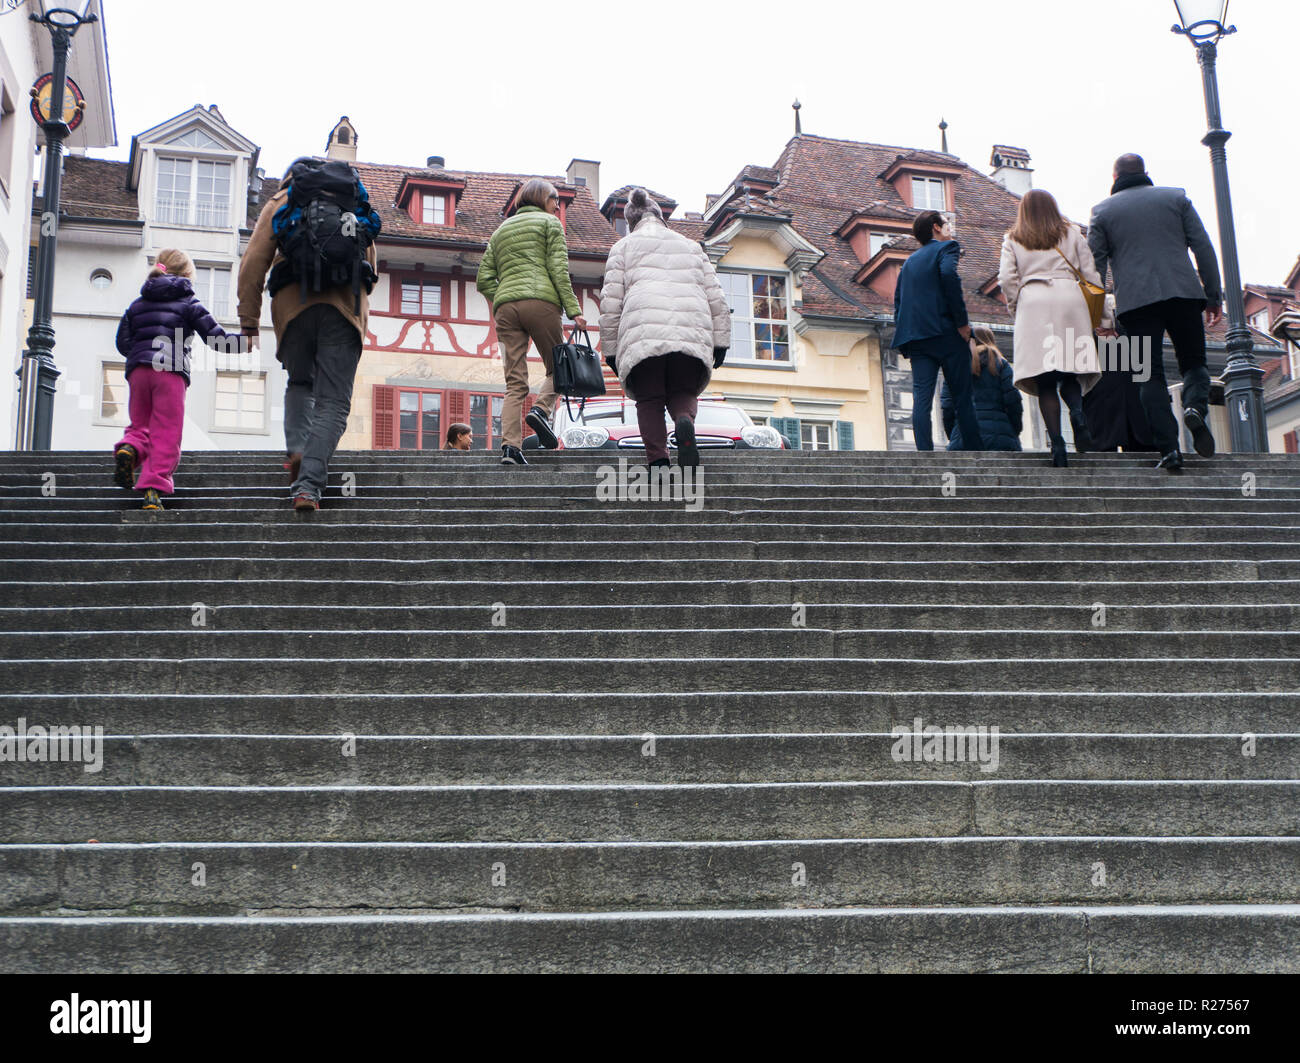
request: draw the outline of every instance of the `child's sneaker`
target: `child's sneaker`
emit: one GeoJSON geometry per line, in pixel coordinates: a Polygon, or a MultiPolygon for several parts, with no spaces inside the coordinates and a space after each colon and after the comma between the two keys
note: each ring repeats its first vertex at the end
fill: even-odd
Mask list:
{"type": "Polygon", "coordinates": [[[155,489],[146,490],[142,509],[148,511],[162,511],[164,508],[159,492],[155,489]]]}
{"type": "Polygon", "coordinates": [[[314,512],[320,509],[319,501],[311,495],[304,492],[300,492],[293,499],[293,507],[296,512],[314,512]]]}
{"type": "Polygon", "coordinates": [[[136,478],[136,466],[138,459],[138,454],[134,447],[128,444],[124,444],[115,451],[115,468],[113,480],[115,485],[126,489],[133,489],[136,478]]]}

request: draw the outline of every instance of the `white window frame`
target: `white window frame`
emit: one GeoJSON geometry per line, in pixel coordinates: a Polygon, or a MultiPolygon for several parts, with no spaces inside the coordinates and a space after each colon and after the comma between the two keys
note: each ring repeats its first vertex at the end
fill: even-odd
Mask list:
{"type": "Polygon", "coordinates": [[[915,175],[911,177],[912,185],[912,203],[913,209],[922,210],[934,210],[943,213],[947,213],[946,181],[941,178],[915,175]],[[937,194],[938,204],[934,203],[937,194]]]}
{"type": "Polygon", "coordinates": [[[445,226],[447,222],[448,197],[446,193],[422,192],[421,197],[421,217],[422,223],[428,225],[445,226]],[[440,213],[442,218],[437,218],[440,213]]]}
{"type": "Polygon", "coordinates": [[[129,423],[129,391],[125,375],[126,363],[124,359],[116,361],[101,361],[98,385],[95,403],[95,423],[99,425],[126,427],[129,423]],[[122,400],[118,405],[121,412],[115,416],[104,413],[104,391],[110,384],[109,375],[120,376],[122,390],[122,400]]]}
{"type": "Polygon", "coordinates": [[[873,231],[869,233],[869,251],[868,260],[875,257],[879,252],[893,237],[887,233],[873,231]]]}
{"type": "Polygon", "coordinates": [[[432,318],[436,319],[443,317],[442,294],[442,283],[438,281],[426,281],[410,279],[404,279],[399,282],[399,311],[403,316],[427,319],[432,318]],[[408,300],[407,293],[409,287],[417,290],[415,300],[408,300]],[[408,309],[408,305],[413,302],[419,305],[414,309],[408,309]],[[432,309],[430,309],[430,296],[433,297],[432,309]]]}
{"type": "Polygon", "coordinates": [[[766,270],[718,269],[718,274],[728,305],[732,310],[732,345],[728,354],[727,365],[742,364],[748,367],[776,367],[789,369],[794,367],[794,330],[791,315],[793,285],[790,273],[766,270]],[[755,277],[770,277],[784,282],[785,318],[756,318],[753,314],[754,306],[753,281],[755,277]],[[757,357],[757,328],[762,325],[783,327],[785,332],[786,359],[757,357]],[[748,350],[737,343],[738,329],[748,333],[748,350]],[[744,278],[744,296],[732,289],[735,283],[731,278],[744,278]],[[743,299],[744,305],[738,305],[743,299]]]}
{"type": "MultiPolygon", "coordinates": [[[[212,431],[227,434],[264,435],[269,434],[269,406],[268,373],[264,371],[245,372],[219,370],[214,375],[212,417],[212,431]],[[262,405],[260,426],[254,427],[239,424],[231,426],[223,425],[218,422],[219,413],[230,412],[219,410],[217,403],[219,395],[223,393],[220,387],[221,381],[236,377],[240,385],[235,392],[237,399],[241,400],[245,395],[244,383],[249,378],[260,378],[262,387],[262,405]]],[[[237,420],[245,412],[242,401],[238,401],[234,411],[237,420]]]]}
{"type": "MultiPolygon", "coordinates": [[[[233,214],[235,175],[235,162],[229,158],[214,158],[183,152],[160,152],[156,160],[153,223],[159,225],[211,229],[226,229],[230,227],[233,214]],[[202,169],[206,166],[225,168],[227,188],[224,204],[214,196],[210,202],[200,203],[199,193],[202,169]],[[173,198],[179,190],[169,189],[171,195],[164,201],[162,181],[164,163],[184,163],[188,168],[188,187],[184,189],[185,199],[173,198]]],[[[208,177],[216,177],[214,172],[208,177]]]]}
{"type": "Polygon", "coordinates": [[[811,420],[800,418],[800,449],[807,450],[837,450],[837,442],[835,424],[829,421],[811,420]],[[815,438],[817,430],[825,429],[825,446],[818,445],[819,441],[815,438]],[[814,429],[814,445],[809,446],[804,436],[808,429],[814,429]]]}
{"type": "Polygon", "coordinates": [[[233,272],[230,265],[196,264],[193,285],[196,294],[200,301],[216,320],[233,320],[231,296],[232,292],[233,272]],[[224,275],[224,302],[218,299],[218,290],[223,286],[216,283],[219,274],[224,275]]]}
{"type": "Polygon", "coordinates": [[[1288,348],[1291,380],[1300,379],[1300,344],[1293,341],[1288,341],[1288,348]]]}

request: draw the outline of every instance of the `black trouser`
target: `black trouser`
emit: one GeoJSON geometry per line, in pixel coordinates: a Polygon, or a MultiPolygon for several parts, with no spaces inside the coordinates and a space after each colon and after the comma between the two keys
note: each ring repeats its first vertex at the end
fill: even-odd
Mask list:
{"type": "Polygon", "coordinates": [[[955,330],[948,336],[908,343],[900,351],[910,359],[913,379],[913,430],[917,451],[933,451],[932,406],[939,373],[941,369],[953,400],[957,424],[961,432],[963,450],[980,451],[984,446],[973,401],[973,381],[970,348],[955,330]]]}
{"type": "Polygon", "coordinates": [[[1163,455],[1179,448],[1179,429],[1172,412],[1163,360],[1163,342],[1166,331],[1173,345],[1184,386],[1182,400],[1184,409],[1195,409],[1208,420],[1209,397],[1211,380],[1206,361],[1205,334],[1201,315],[1205,308],[1204,300],[1177,298],[1146,305],[1120,314],[1119,319],[1133,344],[1140,344],[1139,350],[1150,357],[1150,378],[1141,384],[1140,397],[1157,447],[1163,455]]]}

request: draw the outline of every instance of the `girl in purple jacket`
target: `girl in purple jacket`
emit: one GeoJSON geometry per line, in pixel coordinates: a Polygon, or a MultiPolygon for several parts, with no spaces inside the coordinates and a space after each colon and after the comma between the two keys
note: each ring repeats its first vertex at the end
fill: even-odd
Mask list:
{"type": "Polygon", "coordinates": [[[137,300],[123,314],[116,337],[117,350],[127,359],[126,372],[129,393],[128,408],[130,424],[115,450],[115,484],[124,488],[143,491],[145,510],[162,510],[160,495],[174,493],[172,475],[180,459],[186,389],[190,382],[190,341],[195,332],[206,341],[232,338],[217,323],[195,295],[192,284],[194,266],[186,252],[171,248],[160,251],[137,300]]]}

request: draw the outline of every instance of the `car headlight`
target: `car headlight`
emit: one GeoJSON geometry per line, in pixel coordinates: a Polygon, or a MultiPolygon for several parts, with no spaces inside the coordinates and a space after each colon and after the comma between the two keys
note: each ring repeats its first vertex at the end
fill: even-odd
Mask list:
{"type": "Polygon", "coordinates": [[[741,437],[746,444],[754,448],[781,449],[783,445],[779,433],[773,428],[769,426],[751,426],[742,430],[741,437]]]}
{"type": "Polygon", "coordinates": [[[565,449],[588,449],[599,448],[605,445],[611,438],[607,429],[582,426],[571,426],[565,430],[562,436],[563,445],[565,449]]]}

